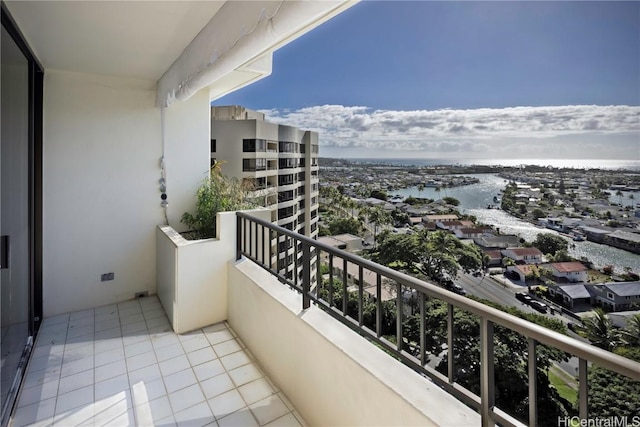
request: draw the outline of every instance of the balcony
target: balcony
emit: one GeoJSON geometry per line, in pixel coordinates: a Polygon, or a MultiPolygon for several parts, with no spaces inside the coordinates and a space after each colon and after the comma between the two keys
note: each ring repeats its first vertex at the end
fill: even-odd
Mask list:
{"type": "MultiPolygon", "coordinates": [[[[174,333],[165,312],[168,304],[178,305],[181,299],[163,300],[154,296],[48,318],[43,323],[13,419],[13,425],[85,424],[140,425],[190,424],[247,425],[374,425],[525,425],[496,406],[493,344],[494,328],[508,328],[525,336],[529,346],[529,374],[536,376],[536,353],[542,344],[579,356],[581,396],[587,396],[587,363],[594,363],[635,379],[640,379],[640,365],[358,257],[330,247],[244,213],[239,213],[235,233],[227,233],[217,241],[225,253],[234,252],[235,258],[221,264],[226,273],[212,272],[210,279],[225,297],[225,304],[202,304],[226,320],[179,335],[174,333]],[[429,335],[424,311],[419,314],[422,339],[413,343],[398,326],[394,338],[381,336],[383,282],[395,284],[396,322],[401,326],[407,313],[403,307],[408,288],[422,301],[431,297],[446,303],[447,348],[454,348],[454,311],[464,310],[480,317],[479,347],[481,351],[480,396],[456,383],[455,353],[447,351],[441,357],[449,360],[449,373],[441,374],[426,364],[425,338],[429,335]],[[319,285],[312,287],[314,273],[317,284],[323,282],[320,270],[311,269],[313,253],[330,264],[330,279],[339,279],[346,290],[349,281],[336,272],[345,263],[356,264],[359,278],[366,272],[375,279],[372,291],[377,297],[373,324],[363,314],[366,282],[359,280],[355,315],[347,313],[347,298],[337,301],[330,286],[328,296],[319,285]],[[293,243],[299,252],[290,258],[288,266],[279,272],[272,270],[274,251],[286,251],[293,243]],[[283,248],[271,244],[274,239],[286,238],[283,248]],[[287,274],[294,264],[301,274],[287,274]],[[259,239],[269,233],[270,239],[259,239]]],[[[529,381],[529,425],[538,425],[536,383],[529,381]]],[[[588,400],[580,399],[580,416],[588,416],[588,400]]],[[[220,222],[230,228],[229,217],[220,222]]]]}

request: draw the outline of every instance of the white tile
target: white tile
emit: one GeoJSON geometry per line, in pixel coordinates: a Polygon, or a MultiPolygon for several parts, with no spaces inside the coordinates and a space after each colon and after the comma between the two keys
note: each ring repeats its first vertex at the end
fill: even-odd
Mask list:
{"type": "Polygon", "coordinates": [[[200,403],[177,413],[173,413],[177,424],[181,427],[199,427],[207,425],[215,421],[215,419],[206,401],[200,403]]]}
{"type": "Polygon", "coordinates": [[[171,406],[167,397],[163,396],[150,402],[134,407],[134,411],[138,425],[143,426],[151,426],[153,423],[173,415],[172,412],[171,406]]]}
{"type": "Polygon", "coordinates": [[[271,427],[301,427],[301,425],[294,415],[291,412],[265,425],[271,427]]]}
{"type": "Polygon", "coordinates": [[[227,370],[231,370],[236,368],[247,364],[251,362],[251,361],[244,351],[241,351],[234,353],[221,357],[220,360],[225,368],[227,370]]]}
{"type": "Polygon", "coordinates": [[[97,367],[94,369],[95,379],[96,382],[100,382],[114,377],[122,375],[127,373],[127,368],[125,360],[118,360],[118,361],[97,367]]]}
{"type": "Polygon", "coordinates": [[[126,324],[121,324],[121,328],[122,330],[123,336],[127,336],[138,335],[147,333],[147,328],[146,324],[143,319],[142,321],[136,323],[126,324]]]}
{"type": "Polygon", "coordinates": [[[150,341],[150,337],[146,331],[141,331],[139,332],[134,332],[123,334],[122,340],[125,348],[128,346],[141,342],[146,341],[150,341]]]}
{"type": "Polygon", "coordinates": [[[166,389],[169,394],[179,390],[197,383],[197,380],[192,370],[190,369],[186,369],[163,377],[166,389]]]}
{"type": "Polygon", "coordinates": [[[60,367],[62,364],[62,355],[50,355],[46,354],[38,357],[32,357],[29,362],[28,369],[31,373],[32,372],[45,369],[56,366],[60,367]]]}
{"type": "Polygon", "coordinates": [[[153,351],[153,347],[150,341],[144,341],[133,344],[125,346],[125,354],[127,358],[140,354],[149,352],[153,351]]]}
{"type": "Polygon", "coordinates": [[[127,375],[119,375],[104,381],[98,382],[94,384],[94,388],[95,398],[96,401],[107,398],[111,396],[117,395],[122,392],[129,390],[130,387],[127,375]]]}
{"type": "Polygon", "coordinates": [[[94,309],[95,313],[95,317],[97,318],[100,316],[117,314],[117,304],[110,304],[112,305],[101,306],[94,309]]]}
{"type": "Polygon", "coordinates": [[[244,399],[247,404],[251,404],[256,402],[269,396],[275,393],[275,392],[264,378],[262,378],[255,381],[250,382],[238,388],[238,390],[244,399]]]}
{"type": "Polygon", "coordinates": [[[37,421],[46,420],[51,420],[52,424],[56,402],[56,397],[46,399],[36,403],[18,408],[13,417],[13,427],[20,427],[30,425],[37,421]]]}
{"type": "Polygon", "coordinates": [[[195,338],[184,341],[181,340],[184,349],[187,353],[195,351],[204,348],[209,347],[210,345],[206,338],[203,334],[199,334],[201,335],[195,337],[195,338]]]}
{"type": "Polygon", "coordinates": [[[61,367],[61,377],[65,377],[89,370],[94,368],[94,355],[90,355],[79,359],[70,359],[72,360],[65,359],[61,367]]]}
{"type": "Polygon", "coordinates": [[[86,404],[64,412],[57,412],[54,417],[54,425],[59,426],[85,426],[93,424],[94,410],[93,404],[86,404]]]}
{"type": "Polygon", "coordinates": [[[205,396],[209,399],[224,393],[234,388],[235,388],[233,383],[230,378],[225,372],[215,377],[205,380],[200,383],[201,387],[204,392],[205,396]]]}
{"type": "Polygon", "coordinates": [[[181,355],[170,359],[159,362],[160,369],[164,377],[172,374],[186,369],[190,367],[189,361],[185,355],[181,355]]]}
{"type": "Polygon", "coordinates": [[[63,364],[69,362],[94,356],[94,350],[93,346],[86,345],[79,347],[74,347],[70,348],[69,349],[70,345],[65,346],[65,350],[63,358],[63,364]]]}
{"type": "MultiPolygon", "coordinates": [[[[178,424],[177,424],[173,415],[158,421],[154,424],[158,427],[178,427],[178,424]]],[[[211,424],[212,427],[215,427],[215,424],[211,424]]]]}
{"type": "Polygon", "coordinates": [[[122,338],[118,337],[119,338],[113,338],[100,340],[96,340],[95,345],[95,355],[102,353],[113,351],[120,351],[124,352],[122,338]]]}
{"type": "Polygon", "coordinates": [[[226,341],[219,344],[214,345],[213,347],[216,353],[220,357],[242,350],[240,346],[235,339],[233,340],[226,341]]]}
{"type": "Polygon", "coordinates": [[[135,419],[133,410],[129,409],[127,412],[117,417],[104,425],[104,427],[127,427],[129,426],[134,427],[137,425],[135,419]]]}
{"type": "Polygon", "coordinates": [[[199,338],[203,338],[204,336],[203,332],[199,330],[194,330],[196,331],[189,332],[182,334],[178,334],[178,337],[180,341],[184,343],[193,339],[199,338]]]}
{"type": "MultiPolygon", "coordinates": [[[[288,409],[292,411],[296,409],[294,407],[293,405],[287,397],[281,392],[279,392],[278,395],[283,402],[287,407],[288,409]]],[[[270,383],[272,386],[273,388],[273,385],[274,384],[270,383]]],[[[269,379],[267,378],[266,378],[267,380],[269,379]]]]}
{"type": "Polygon", "coordinates": [[[144,318],[148,321],[152,319],[161,318],[166,320],[167,318],[165,313],[163,309],[160,307],[155,306],[153,309],[145,310],[143,310],[143,314],[144,318]]]}
{"type": "Polygon", "coordinates": [[[89,317],[93,317],[95,313],[95,311],[92,307],[91,309],[81,310],[83,311],[78,311],[70,313],[69,318],[70,321],[89,317]]]}
{"type": "Polygon", "coordinates": [[[231,340],[234,338],[232,334],[225,328],[217,331],[212,331],[208,332],[204,329],[206,337],[211,344],[212,345],[218,344],[227,341],[231,340]]]}
{"type": "Polygon", "coordinates": [[[50,317],[45,318],[43,322],[43,327],[47,327],[56,324],[64,323],[68,323],[69,319],[69,314],[60,314],[62,315],[58,315],[50,317]]]}
{"type": "Polygon", "coordinates": [[[152,344],[156,350],[164,347],[173,345],[180,344],[180,340],[178,338],[175,334],[167,334],[151,340],[152,344]]]}
{"type": "Polygon", "coordinates": [[[169,400],[173,409],[174,414],[183,410],[191,406],[193,406],[203,401],[204,401],[204,396],[201,391],[199,386],[196,384],[188,387],[169,394],[169,400]]]}
{"type": "Polygon", "coordinates": [[[194,372],[199,381],[201,382],[207,379],[218,375],[224,372],[224,368],[220,361],[216,359],[193,367],[194,372]]]}
{"type": "Polygon", "coordinates": [[[134,313],[122,316],[122,314],[119,318],[122,326],[135,324],[143,322],[145,320],[143,315],[142,312],[137,312],[139,313],[134,313]]]}
{"type": "Polygon", "coordinates": [[[113,350],[108,351],[104,352],[96,353],[94,359],[94,366],[97,367],[125,359],[124,349],[121,347],[113,350]]]}
{"type": "Polygon", "coordinates": [[[120,323],[118,318],[116,317],[112,317],[114,318],[109,318],[104,320],[98,321],[96,321],[95,327],[95,331],[96,333],[118,327],[120,327],[120,323]]]}
{"type": "Polygon", "coordinates": [[[223,394],[208,400],[209,405],[216,419],[222,418],[242,408],[246,408],[246,404],[237,390],[232,390],[223,394]]]}
{"type": "Polygon", "coordinates": [[[141,381],[147,383],[161,378],[161,373],[159,368],[157,364],[155,364],[138,370],[132,371],[128,373],[130,385],[132,387],[137,383],[141,381]]]}
{"type": "Polygon", "coordinates": [[[261,372],[253,364],[249,364],[229,371],[229,374],[234,382],[238,387],[242,385],[255,380],[263,376],[261,372]]]}
{"type": "Polygon", "coordinates": [[[177,343],[172,345],[160,347],[155,349],[157,359],[159,362],[175,358],[179,356],[185,356],[184,348],[183,350],[181,343],[177,343]]]}
{"type": "Polygon", "coordinates": [[[138,406],[145,403],[152,401],[167,394],[163,380],[161,378],[148,382],[137,382],[131,389],[134,406],[138,406]]]}
{"type": "Polygon", "coordinates": [[[103,330],[94,334],[94,337],[96,341],[104,340],[121,338],[122,334],[120,326],[116,327],[114,327],[109,329],[103,330]]]}
{"type": "Polygon", "coordinates": [[[94,381],[94,373],[92,369],[72,375],[67,376],[60,379],[59,383],[59,387],[58,394],[63,394],[89,385],[93,385],[94,381]]]}
{"type": "Polygon", "coordinates": [[[140,369],[157,363],[154,351],[149,351],[149,352],[138,354],[132,357],[128,357],[126,360],[127,368],[128,371],[132,371],[140,369]]]}
{"type": "Polygon", "coordinates": [[[93,338],[93,324],[89,325],[74,327],[69,327],[69,332],[67,332],[67,342],[70,338],[81,337],[85,337],[89,335],[93,338]]]}
{"type": "Polygon", "coordinates": [[[260,424],[264,425],[281,417],[290,411],[288,409],[276,394],[272,396],[268,397],[249,406],[254,415],[260,424]]]}
{"type": "Polygon", "coordinates": [[[56,406],[56,415],[77,407],[93,403],[94,399],[93,384],[64,394],[58,395],[56,406]]]}
{"type": "Polygon", "coordinates": [[[59,344],[54,343],[41,341],[39,339],[39,345],[35,349],[32,357],[56,356],[62,358],[64,350],[64,343],[57,343],[59,344]]]}
{"type": "Polygon", "coordinates": [[[225,323],[224,322],[220,322],[215,324],[204,327],[202,330],[205,334],[207,333],[220,331],[228,329],[225,323]]]}
{"type": "Polygon", "coordinates": [[[33,387],[25,388],[21,391],[18,403],[18,407],[20,407],[28,405],[48,399],[57,395],[59,382],[60,381],[56,380],[38,385],[33,387]]]}
{"type": "Polygon", "coordinates": [[[68,327],[69,331],[70,331],[75,328],[83,327],[88,326],[93,326],[95,322],[94,320],[94,316],[89,316],[91,317],[87,317],[79,319],[71,319],[69,322],[68,327]]]}
{"type": "Polygon", "coordinates": [[[59,380],[61,370],[57,367],[50,368],[33,372],[28,372],[25,379],[23,387],[27,388],[40,385],[49,382],[59,380]]]}
{"type": "Polygon", "coordinates": [[[188,353],[187,356],[192,367],[218,358],[212,348],[210,346],[188,353]]]}
{"type": "Polygon", "coordinates": [[[259,425],[252,414],[249,410],[240,410],[218,420],[218,425],[221,427],[258,427],[259,425]]]}
{"type": "Polygon", "coordinates": [[[128,409],[133,407],[129,389],[120,392],[96,401],[94,405],[94,416],[97,418],[94,423],[98,425],[104,424],[110,420],[126,412],[128,409]]]}
{"type": "Polygon", "coordinates": [[[146,319],[146,324],[148,329],[150,330],[153,328],[159,328],[163,330],[169,328],[170,324],[168,320],[164,317],[156,317],[158,318],[146,319]]]}

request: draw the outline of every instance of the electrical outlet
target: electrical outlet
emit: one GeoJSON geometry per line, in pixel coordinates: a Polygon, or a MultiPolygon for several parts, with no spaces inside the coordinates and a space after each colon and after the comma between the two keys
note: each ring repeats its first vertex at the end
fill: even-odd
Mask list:
{"type": "Polygon", "coordinates": [[[101,281],[109,281],[114,280],[114,273],[112,272],[109,273],[101,274],[101,281]]]}

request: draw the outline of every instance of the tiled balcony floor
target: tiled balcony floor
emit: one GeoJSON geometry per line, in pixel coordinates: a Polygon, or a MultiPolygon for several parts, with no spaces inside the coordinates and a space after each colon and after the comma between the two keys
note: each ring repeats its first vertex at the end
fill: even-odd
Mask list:
{"type": "Polygon", "coordinates": [[[173,332],[157,297],[150,297],[44,319],[11,425],[66,426],[84,425],[187,426],[299,426],[305,423],[286,398],[265,375],[250,353],[226,323],[216,324],[188,334],[178,335],[173,332]]]}

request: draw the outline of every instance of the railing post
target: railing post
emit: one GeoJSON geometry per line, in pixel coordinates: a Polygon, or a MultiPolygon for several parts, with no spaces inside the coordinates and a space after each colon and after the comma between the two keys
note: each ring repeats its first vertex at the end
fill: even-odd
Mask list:
{"type": "Polygon", "coordinates": [[[377,337],[381,337],[382,333],[383,307],[382,302],[382,278],[378,272],[376,282],[376,329],[377,337]]]}
{"type": "MultiPolygon", "coordinates": [[[[310,246],[306,242],[302,242],[302,247],[303,255],[302,259],[303,265],[302,275],[303,305],[303,309],[306,309],[310,307],[310,297],[309,295],[311,287],[311,263],[310,246]]],[[[297,261],[295,264],[295,274],[297,278],[297,261]]]]}
{"type": "Polygon", "coordinates": [[[448,379],[450,384],[454,383],[454,379],[455,374],[454,367],[454,307],[451,303],[447,303],[447,339],[448,351],[447,355],[448,359],[448,379]]]}
{"type": "Polygon", "coordinates": [[[397,284],[396,290],[397,294],[396,311],[396,326],[397,326],[396,330],[397,350],[402,352],[403,336],[403,331],[402,326],[403,318],[402,314],[403,314],[402,286],[400,282],[396,282],[397,284]]]}
{"type": "Polygon", "coordinates": [[[243,219],[239,215],[239,213],[236,213],[236,260],[240,260],[242,255],[242,223],[243,219]]]}
{"type": "Polygon", "coordinates": [[[480,352],[481,368],[480,377],[481,385],[480,389],[481,405],[481,421],[483,427],[492,427],[496,424],[492,419],[492,410],[495,404],[495,384],[493,352],[493,332],[494,324],[485,317],[481,317],[480,332],[481,348],[480,352]]]}
{"type": "Polygon", "coordinates": [[[534,426],[538,425],[537,418],[537,361],[536,352],[537,342],[532,338],[528,338],[528,372],[529,390],[529,425],[534,426]]]}
{"type": "Polygon", "coordinates": [[[587,360],[579,358],[579,379],[579,417],[585,421],[588,417],[588,391],[587,360]]]}
{"type": "Polygon", "coordinates": [[[424,367],[426,363],[426,348],[425,350],[426,342],[426,329],[425,325],[426,321],[425,304],[425,295],[423,292],[419,292],[420,318],[420,323],[419,327],[420,331],[420,337],[419,341],[420,349],[420,359],[421,367],[424,367]]]}

